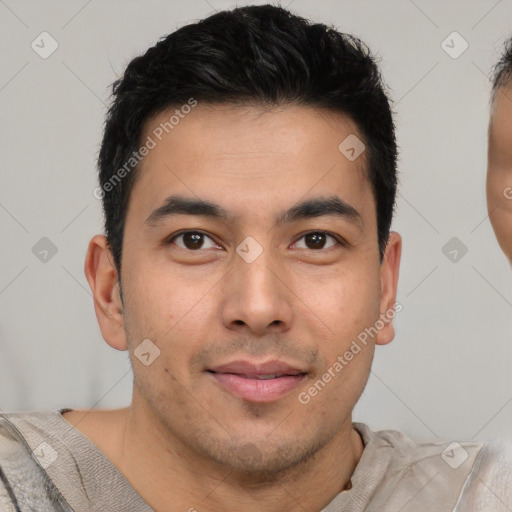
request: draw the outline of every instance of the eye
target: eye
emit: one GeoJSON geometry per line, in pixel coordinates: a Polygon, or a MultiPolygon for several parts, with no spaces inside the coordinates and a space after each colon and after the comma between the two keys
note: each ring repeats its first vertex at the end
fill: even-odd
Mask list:
{"type": "Polygon", "coordinates": [[[304,246],[298,248],[303,249],[310,249],[314,250],[327,249],[332,247],[337,244],[340,245],[345,245],[334,236],[323,231],[312,231],[303,235],[295,245],[297,245],[300,241],[300,240],[304,240],[304,246]],[[332,243],[329,245],[325,245],[330,238],[332,243]]]}
{"type": "Polygon", "coordinates": [[[167,246],[177,241],[176,245],[181,248],[187,250],[196,251],[200,249],[205,249],[219,247],[210,237],[203,233],[199,231],[186,231],[171,236],[166,242],[167,246]],[[208,248],[204,246],[205,239],[210,240],[211,244],[208,248]]]}

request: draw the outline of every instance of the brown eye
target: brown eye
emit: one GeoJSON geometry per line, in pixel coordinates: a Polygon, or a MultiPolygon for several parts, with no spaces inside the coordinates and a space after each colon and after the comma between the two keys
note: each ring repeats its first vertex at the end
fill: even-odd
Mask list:
{"type": "Polygon", "coordinates": [[[304,240],[305,247],[298,247],[303,248],[314,250],[324,249],[329,248],[336,244],[340,244],[333,236],[329,234],[322,231],[314,231],[304,235],[300,240],[304,240]],[[325,246],[328,242],[330,238],[333,242],[329,245],[325,246]]]}
{"type": "Polygon", "coordinates": [[[189,249],[200,249],[203,243],[203,235],[199,233],[186,233],[184,234],[183,235],[183,242],[185,247],[189,249]]]}
{"type": "Polygon", "coordinates": [[[209,248],[218,246],[208,236],[203,233],[196,231],[186,231],[188,232],[183,232],[172,237],[168,242],[170,245],[176,241],[176,245],[181,248],[193,251],[208,248],[203,246],[205,244],[205,240],[210,240],[211,244],[209,248]]]}

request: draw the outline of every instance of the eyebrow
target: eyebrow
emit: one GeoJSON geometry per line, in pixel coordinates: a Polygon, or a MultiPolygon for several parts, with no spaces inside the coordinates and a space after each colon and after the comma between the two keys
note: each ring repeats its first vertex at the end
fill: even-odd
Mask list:
{"type": "MultiPolygon", "coordinates": [[[[321,197],[305,200],[278,214],[276,218],[276,225],[281,225],[285,223],[291,223],[303,219],[314,218],[322,216],[334,216],[363,226],[363,220],[361,214],[352,206],[337,196],[321,197]]],[[[145,225],[152,226],[165,219],[177,215],[185,215],[200,216],[217,219],[229,222],[234,220],[235,216],[218,204],[209,201],[176,195],[172,195],[165,199],[164,203],[153,211],[145,221],[145,225]]]]}

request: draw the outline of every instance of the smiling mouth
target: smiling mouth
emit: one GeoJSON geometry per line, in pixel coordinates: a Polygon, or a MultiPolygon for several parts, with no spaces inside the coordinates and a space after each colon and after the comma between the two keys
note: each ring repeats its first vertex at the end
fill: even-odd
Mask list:
{"type": "Polygon", "coordinates": [[[212,369],[206,371],[222,389],[233,395],[246,401],[263,403],[276,401],[300,385],[308,373],[279,361],[260,364],[239,361],[212,369]]]}
{"type": "Polygon", "coordinates": [[[288,376],[292,376],[305,375],[305,372],[284,373],[254,374],[243,374],[232,372],[218,372],[211,370],[206,370],[210,373],[217,374],[227,374],[236,375],[243,378],[249,379],[266,380],[284,377],[288,376]]]}

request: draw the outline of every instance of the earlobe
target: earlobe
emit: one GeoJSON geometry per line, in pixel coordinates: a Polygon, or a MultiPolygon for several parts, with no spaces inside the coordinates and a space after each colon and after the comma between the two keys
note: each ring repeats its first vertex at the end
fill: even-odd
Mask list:
{"type": "Polygon", "coordinates": [[[118,274],[114,264],[110,249],[104,235],[96,235],[90,240],[84,266],[84,271],[93,295],[95,311],[103,338],[109,345],[118,350],[127,350],[127,345],[123,320],[123,306],[120,295],[118,274]]]}
{"type": "Polygon", "coordinates": [[[379,331],[375,338],[375,343],[379,345],[384,345],[391,342],[395,335],[393,320],[396,315],[401,309],[401,305],[397,305],[396,299],[402,244],[401,236],[395,232],[390,232],[390,234],[381,266],[381,291],[379,327],[379,331]]]}

